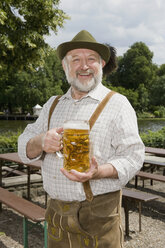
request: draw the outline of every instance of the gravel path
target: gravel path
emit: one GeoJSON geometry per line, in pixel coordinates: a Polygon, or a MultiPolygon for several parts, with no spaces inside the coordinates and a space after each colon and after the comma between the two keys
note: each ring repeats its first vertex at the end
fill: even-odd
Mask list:
{"type": "MultiPolygon", "coordinates": [[[[138,189],[150,193],[159,195],[159,199],[145,204],[143,204],[142,213],[142,232],[139,233],[139,227],[138,223],[139,219],[138,210],[134,207],[130,212],[130,237],[125,239],[124,248],[165,248],[165,184],[156,182],[155,181],[153,186],[150,186],[149,181],[145,181],[145,189],[140,188],[138,189]]],[[[3,206],[3,210],[0,216],[0,248],[23,248],[22,237],[23,237],[22,228],[22,217],[13,211],[3,206]]],[[[42,248],[44,243],[43,238],[43,229],[39,227],[36,227],[29,231],[29,248],[42,248]]],[[[43,206],[44,202],[44,195],[40,195],[32,199],[42,206],[43,206]]],[[[132,187],[134,183],[132,180],[132,183],[127,186],[132,187]]],[[[123,227],[124,225],[124,212],[123,214],[123,227]]]]}

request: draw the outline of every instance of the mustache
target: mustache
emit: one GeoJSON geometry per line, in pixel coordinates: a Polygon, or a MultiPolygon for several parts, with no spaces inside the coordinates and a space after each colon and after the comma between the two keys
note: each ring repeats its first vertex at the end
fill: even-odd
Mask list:
{"type": "Polygon", "coordinates": [[[85,75],[94,74],[94,71],[91,69],[86,70],[84,71],[85,70],[80,70],[76,71],[76,75],[80,74],[81,75],[85,75]]]}

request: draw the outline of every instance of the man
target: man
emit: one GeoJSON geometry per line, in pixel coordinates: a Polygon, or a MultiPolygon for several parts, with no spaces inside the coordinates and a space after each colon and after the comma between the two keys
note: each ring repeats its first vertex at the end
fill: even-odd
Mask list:
{"type": "Polygon", "coordinates": [[[121,197],[121,189],[135,174],[142,166],[144,155],[144,146],[138,134],[137,122],[135,112],[126,98],[118,93],[114,94],[103,109],[90,132],[90,136],[94,155],[91,159],[90,167],[89,171],[83,173],[73,170],[69,172],[63,168],[63,160],[58,158],[57,154],[62,148],[62,141],[63,123],[67,120],[89,120],[94,111],[110,90],[103,86],[101,82],[103,72],[111,71],[115,66],[115,53],[113,48],[97,42],[90,33],[84,30],[76,35],[70,42],[66,42],[60,45],[57,49],[58,56],[61,60],[68,82],[71,86],[67,93],[60,98],[55,108],[50,117],[49,112],[50,108],[56,97],[52,96],[43,107],[41,114],[34,124],[29,124],[26,128],[24,132],[19,138],[19,154],[22,160],[27,163],[41,158],[44,153],[42,169],[43,181],[44,188],[51,198],[46,213],[46,217],[48,224],[48,247],[78,248],[80,247],[117,248],[123,247],[121,223],[120,219],[121,197]],[[92,194],[92,198],[86,200],[86,190],[92,194]],[[50,118],[50,124],[48,129],[48,120],[50,118]],[[85,183],[90,181],[90,185],[85,183]]]}

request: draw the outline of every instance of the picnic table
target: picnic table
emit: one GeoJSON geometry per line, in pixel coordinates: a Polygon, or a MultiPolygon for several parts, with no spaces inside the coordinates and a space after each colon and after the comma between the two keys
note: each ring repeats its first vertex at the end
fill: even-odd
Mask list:
{"type": "Polygon", "coordinates": [[[145,171],[147,167],[148,164],[150,167],[150,172],[153,173],[155,168],[160,169],[158,168],[162,168],[163,170],[163,174],[165,177],[165,159],[164,161],[160,161],[156,160],[153,158],[148,158],[150,159],[145,159],[143,165],[142,170],[145,171]]]}
{"type": "Polygon", "coordinates": [[[163,148],[157,148],[149,147],[145,147],[145,152],[148,153],[156,155],[156,156],[165,157],[165,149],[163,148]]]}
{"type": "Polygon", "coordinates": [[[152,186],[153,184],[153,180],[161,182],[165,182],[165,149],[159,148],[146,147],[145,150],[146,150],[145,159],[141,171],[136,174],[135,179],[135,188],[137,188],[138,182],[138,177],[140,177],[143,181],[143,188],[144,186],[144,180],[146,179],[150,179],[151,183],[152,186]],[[156,173],[154,173],[156,167],[156,169],[162,168],[163,170],[163,175],[156,173]],[[148,172],[149,170],[150,172],[150,173],[148,172]]]}
{"type": "Polygon", "coordinates": [[[27,168],[27,199],[31,200],[30,199],[30,189],[31,177],[30,179],[31,175],[31,170],[39,170],[41,169],[41,165],[42,161],[41,160],[35,161],[31,163],[27,163],[21,162],[23,161],[19,158],[18,153],[3,153],[5,154],[0,154],[0,187],[4,186],[2,184],[2,168],[4,164],[5,161],[12,162],[14,162],[18,164],[19,165],[23,165],[21,166],[25,165],[27,168]]]}

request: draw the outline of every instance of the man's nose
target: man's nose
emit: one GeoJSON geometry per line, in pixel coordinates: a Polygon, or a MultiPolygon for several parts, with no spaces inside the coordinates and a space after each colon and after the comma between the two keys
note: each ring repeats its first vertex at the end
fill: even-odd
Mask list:
{"type": "Polygon", "coordinates": [[[86,70],[89,68],[88,63],[86,60],[82,60],[81,63],[81,69],[86,70]]]}

